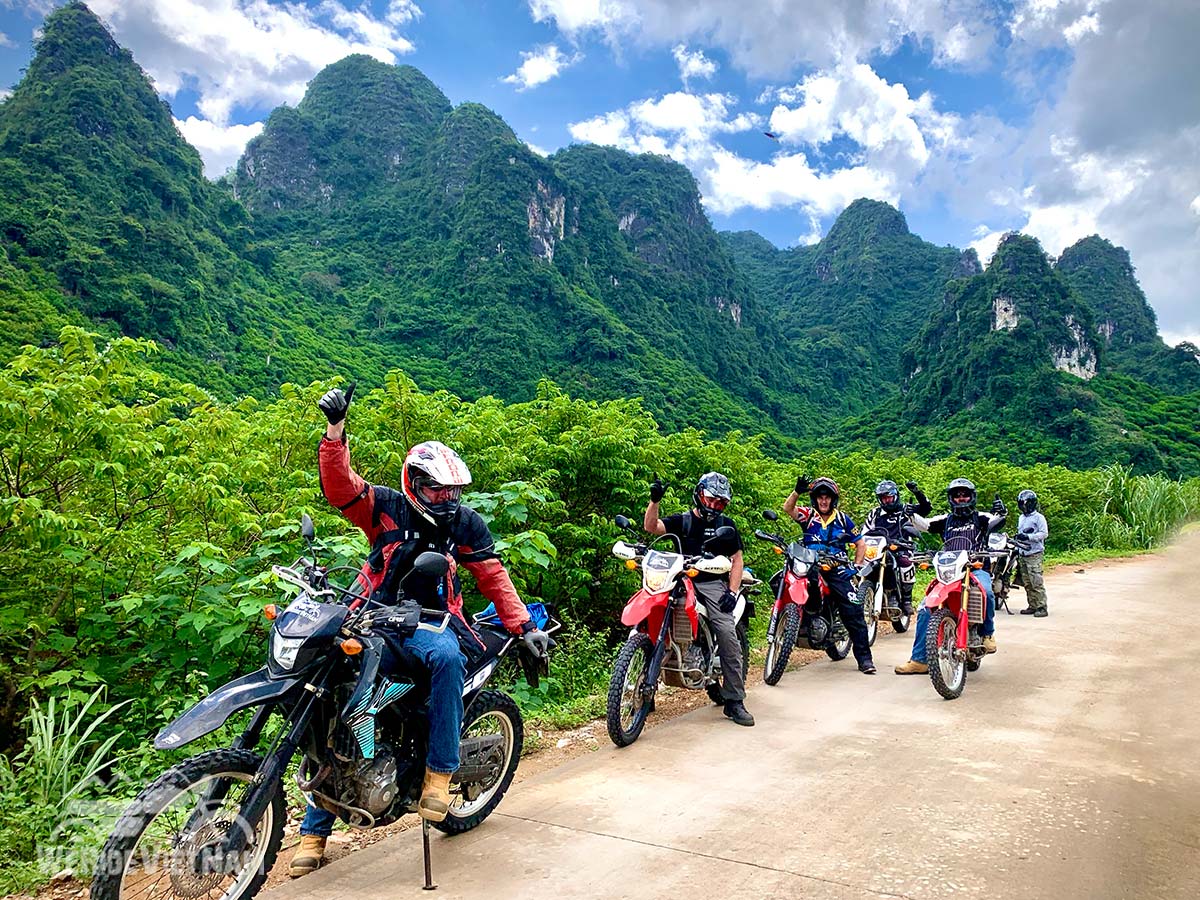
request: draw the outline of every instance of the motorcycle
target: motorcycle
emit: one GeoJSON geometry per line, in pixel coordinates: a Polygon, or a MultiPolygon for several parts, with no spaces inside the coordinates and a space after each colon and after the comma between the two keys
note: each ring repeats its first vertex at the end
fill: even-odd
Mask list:
{"type": "Polygon", "coordinates": [[[929,584],[923,602],[930,612],[926,643],[926,657],[933,686],[947,700],[959,698],[965,686],[967,673],[978,670],[985,655],[980,628],[986,617],[986,595],[974,572],[999,555],[995,552],[951,551],[942,550],[922,558],[919,565],[923,569],[933,568],[936,576],[929,584]]]}
{"type": "MultiPolygon", "coordinates": [[[[823,553],[798,541],[787,542],[786,538],[760,530],[754,532],[755,538],[773,543],[775,552],[785,557],[784,568],[771,577],[769,582],[776,595],[768,625],[764,681],[771,686],[777,684],[785,670],[793,647],[801,646],[824,651],[833,661],[844,659],[851,650],[851,639],[823,578],[817,577],[821,595],[814,600],[810,597],[809,574],[815,569],[818,574],[849,564],[849,558],[843,554],[823,553]]],[[[770,509],[762,513],[768,521],[776,521],[779,515],[770,509]]]]}
{"type": "Polygon", "coordinates": [[[1018,539],[1014,540],[1002,532],[995,532],[989,535],[989,551],[996,554],[992,572],[996,610],[1004,609],[1009,615],[1015,614],[1009,607],[1007,601],[1010,589],[1016,585],[1015,581],[1018,539]]]}
{"type": "MultiPolygon", "coordinates": [[[[675,553],[658,550],[641,540],[632,545],[618,539],[611,552],[631,570],[642,569],[642,588],[632,596],[622,611],[621,622],[632,630],[616,658],[607,696],[606,719],[610,739],[619,748],[636,742],[653,707],[660,679],[665,685],[705,691],[714,703],[723,703],[721,662],[702,598],[698,597],[692,579],[703,573],[720,576],[731,571],[731,558],[706,552],[696,556],[684,556],[678,536],[666,535],[674,539],[675,553]]],[[[741,646],[743,674],[747,671],[749,658],[748,621],[754,614],[754,604],[749,595],[761,582],[745,570],[733,614],[741,646]]],[[[735,537],[735,530],[726,526],[718,528],[706,545],[719,544],[735,537]]],[[[619,528],[637,534],[627,517],[618,515],[613,521],[619,528]]]]}
{"type": "MultiPolygon", "coordinates": [[[[368,599],[360,571],[349,566],[329,568],[318,563],[311,519],[305,514],[300,528],[310,551],[291,566],[272,566],[274,576],[297,593],[284,608],[269,603],[263,611],[270,624],[266,665],[213,691],[157,734],[154,747],[173,751],[217,730],[239,711],[253,709],[247,725],[228,748],[206,751],[178,763],[141,791],[113,828],[98,861],[90,895],[97,900],[128,900],[136,896],[221,897],[225,900],[247,900],[261,888],[279,850],[286,820],[285,772],[297,752],[301,757],[295,782],[311,802],[359,830],[384,826],[417,809],[427,753],[429,674],[419,659],[401,646],[403,639],[418,630],[445,632],[451,613],[425,608],[404,594],[404,578],[395,606],[368,599]],[[329,575],[348,570],[358,575],[349,589],[334,586],[329,575]],[[278,717],[276,735],[261,752],[258,747],[271,717],[278,717]],[[386,646],[400,663],[395,670],[379,671],[386,646]]],[[[523,746],[523,722],[517,706],[504,692],[484,689],[504,658],[517,647],[527,678],[536,681],[542,663],[485,611],[473,620],[484,648],[466,672],[460,767],[451,779],[451,806],[445,820],[432,826],[449,835],[470,831],[490,816],[511,784],[523,746]]],[[[415,558],[413,571],[438,584],[439,595],[451,589],[446,556],[426,551],[415,558]]],[[[530,604],[531,617],[547,632],[560,628],[541,604],[530,604]]],[[[427,821],[423,820],[426,887],[432,886],[427,821]]]]}
{"type": "Polygon", "coordinates": [[[906,542],[890,542],[886,535],[869,534],[863,537],[865,548],[864,564],[861,569],[857,591],[858,602],[862,605],[867,626],[869,645],[873,645],[876,638],[880,619],[887,619],[896,633],[906,632],[910,623],[911,613],[905,613],[901,608],[901,600],[899,588],[900,570],[899,552],[913,552],[915,546],[906,542]]]}

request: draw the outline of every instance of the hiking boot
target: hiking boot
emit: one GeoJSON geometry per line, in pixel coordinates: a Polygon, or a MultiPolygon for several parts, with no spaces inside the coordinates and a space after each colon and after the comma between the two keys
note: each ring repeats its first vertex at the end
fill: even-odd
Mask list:
{"type": "Polygon", "coordinates": [[[451,773],[438,773],[426,769],[421,795],[418,805],[418,812],[421,817],[431,822],[441,822],[446,818],[450,801],[449,788],[451,773]]]}
{"type": "Polygon", "coordinates": [[[1019,611],[1021,615],[1035,615],[1037,611],[1031,607],[1026,607],[1019,611]]]}
{"type": "Polygon", "coordinates": [[[928,674],[928,664],[910,659],[910,660],[901,665],[896,666],[894,670],[896,674],[904,675],[915,674],[928,674]]]}
{"type": "Polygon", "coordinates": [[[1033,616],[1039,618],[1043,618],[1048,616],[1048,610],[1043,607],[1033,612],[1033,616]]]}
{"type": "Polygon", "coordinates": [[[327,841],[327,837],[314,835],[301,835],[299,847],[289,863],[289,875],[294,878],[308,874],[316,870],[321,864],[327,841]]]}
{"type": "Polygon", "coordinates": [[[982,646],[986,654],[991,654],[997,652],[997,645],[994,636],[986,636],[982,638],[982,646]]]}
{"type": "Polygon", "coordinates": [[[737,724],[744,726],[753,726],[755,722],[754,718],[746,709],[743,702],[739,701],[726,701],[724,705],[724,715],[737,724]]]}

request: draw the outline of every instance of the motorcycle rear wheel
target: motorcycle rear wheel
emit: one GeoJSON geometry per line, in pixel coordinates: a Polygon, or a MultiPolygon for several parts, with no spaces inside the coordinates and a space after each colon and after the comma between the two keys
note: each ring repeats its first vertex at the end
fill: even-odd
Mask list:
{"type": "Polygon", "coordinates": [[[967,668],[964,659],[957,659],[957,621],[946,609],[935,609],[931,611],[926,640],[926,659],[933,686],[942,697],[948,700],[957,699],[962,693],[967,679],[967,668]]]}
{"type": "Polygon", "coordinates": [[[796,605],[788,603],[783,606],[776,628],[774,639],[768,644],[763,673],[764,682],[770,686],[778,683],[787,667],[791,651],[796,642],[800,624],[800,615],[796,605]]]}
{"type": "Polygon", "coordinates": [[[845,632],[845,637],[840,640],[835,641],[831,639],[825,644],[824,649],[828,657],[834,661],[839,661],[845,659],[849,654],[852,647],[852,639],[848,631],[842,623],[838,622],[836,624],[842,627],[845,632]]]}
{"type": "Polygon", "coordinates": [[[447,816],[443,821],[431,823],[433,827],[447,834],[459,834],[471,830],[483,822],[498,805],[512,782],[523,748],[523,721],[517,704],[506,694],[499,691],[489,690],[481,693],[467,711],[462,732],[464,737],[477,737],[482,735],[499,734],[503,739],[504,762],[499,775],[471,801],[464,797],[460,786],[457,794],[452,793],[447,816]]]}
{"type": "Polygon", "coordinates": [[[210,856],[230,830],[240,826],[235,820],[240,805],[262,763],[262,757],[250,751],[223,749],[198,754],[167,770],[139,794],[114,827],[98,858],[90,895],[97,900],[124,900],[149,896],[184,900],[213,894],[233,900],[253,897],[263,884],[277,856],[282,841],[286,812],[282,786],[274,793],[234,871],[224,874],[210,856]]]}
{"type": "Polygon", "coordinates": [[[610,681],[606,712],[606,723],[610,738],[617,747],[625,747],[636,741],[644,727],[650,708],[643,695],[644,680],[654,652],[654,644],[647,635],[639,633],[628,638],[618,654],[610,681]]]}
{"type": "MultiPolygon", "coordinates": [[[[744,682],[748,671],[749,657],[749,643],[744,620],[736,626],[741,650],[742,676],[744,682]]],[[[723,672],[721,679],[716,683],[706,685],[706,691],[711,701],[715,704],[722,704],[726,702],[723,692],[724,680],[723,672]]]]}

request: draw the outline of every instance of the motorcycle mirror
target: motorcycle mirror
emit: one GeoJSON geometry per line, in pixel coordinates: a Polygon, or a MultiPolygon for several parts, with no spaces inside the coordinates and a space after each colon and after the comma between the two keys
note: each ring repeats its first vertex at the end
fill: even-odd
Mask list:
{"type": "Polygon", "coordinates": [[[310,516],[305,512],[301,519],[301,533],[305,540],[310,543],[315,539],[315,529],[314,524],[310,516]]]}
{"type": "Polygon", "coordinates": [[[763,518],[769,521],[774,521],[778,520],[778,514],[776,511],[768,509],[763,511],[762,514],[763,518]]]}
{"type": "Polygon", "coordinates": [[[736,529],[730,526],[722,526],[716,529],[712,537],[705,542],[704,547],[720,542],[731,541],[736,537],[736,529]]]}
{"type": "Polygon", "coordinates": [[[902,529],[903,533],[914,538],[919,538],[921,533],[920,531],[911,525],[905,524],[902,529]]]}
{"type": "Polygon", "coordinates": [[[624,515],[619,514],[614,517],[614,524],[619,528],[626,530],[631,530],[631,525],[630,520],[624,515]]]}
{"type": "Polygon", "coordinates": [[[418,555],[413,564],[413,569],[427,576],[434,577],[440,577],[445,575],[449,568],[449,562],[444,555],[429,550],[418,555]]]}

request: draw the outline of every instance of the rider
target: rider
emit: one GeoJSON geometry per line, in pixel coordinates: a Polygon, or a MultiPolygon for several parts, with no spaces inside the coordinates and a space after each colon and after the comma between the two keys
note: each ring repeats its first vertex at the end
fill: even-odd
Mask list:
{"type": "MultiPolygon", "coordinates": [[[[855,566],[861,565],[865,555],[865,545],[850,516],[837,508],[840,500],[840,490],[836,481],[827,477],[820,477],[810,483],[807,475],[797,479],[794,490],[783,503],[783,511],[804,527],[803,543],[827,552],[842,553],[849,544],[855,547],[855,566]],[[812,506],[797,507],[799,496],[807,491],[812,506]]],[[[855,570],[850,566],[843,566],[823,574],[824,580],[838,607],[841,618],[850,635],[855,658],[862,674],[876,675],[862,607],[858,602],[850,580],[855,570]]],[[[814,568],[809,574],[811,595],[819,597],[821,574],[814,568]]]]}
{"type": "MultiPolygon", "coordinates": [[[[437,441],[420,442],[409,451],[403,467],[402,490],[370,485],[351,469],[344,423],[355,386],[351,384],[347,391],[331,389],[318,402],[329,423],[319,449],[320,482],[326,499],[366,533],[372,548],[359,579],[369,583],[374,599],[394,603],[399,585],[420,553],[430,550],[446,554],[453,591],[447,599],[430,583],[421,595],[422,606],[443,608],[451,613],[450,628],[440,634],[420,629],[403,641],[403,647],[422,661],[430,671],[429,726],[427,765],[418,810],[421,817],[438,823],[448,815],[450,777],[458,769],[466,657],[481,652],[484,646],[463,616],[459,564],[471,572],[484,596],[493,601],[504,625],[537,655],[544,655],[551,643],[549,636],[534,625],[495,549],[491,533],[477,512],[460,504],[461,489],[472,481],[466,465],[454,451],[437,441]]],[[[317,869],[336,816],[309,804],[301,830],[301,842],[288,871],[298,877],[317,869]]]]}
{"type": "MultiPolygon", "coordinates": [[[[883,480],[876,486],[875,493],[879,505],[868,513],[863,524],[862,535],[877,534],[884,536],[891,543],[910,544],[910,536],[905,533],[905,526],[912,525],[912,515],[928,516],[932,509],[932,504],[914,481],[906,482],[906,486],[916,499],[917,504],[901,504],[898,485],[893,480],[883,480]]],[[[904,550],[897,553],[897,577],[901,609],[906,616],[911,614],[913,585],[915,576],[915,568],[911,555],[904,550]]]]}
{"type": "MultiPolygon", "coordinates": [[[[989,533],[1002,525],[1007,517],[1007,509],[999,497],[993,503],[990,515],[976,511],[977,491],[975,485],[968,479],[960,477],[950,481],[946,492],[950,510],[948,514],[926,519],[919,515],[913,516],[913,524],[919,530],[941,535],[943,542],[942,550],[950,551],[987,551],[989,533]]],[[[928,608],[922,605],[918,613],[912,653],[909,661],[894,668],[897,674],[928,674],[926,657],[926,636],[930,615],[928,608]]],[[[973,570],[973,576],[984,589],[986,596],[986,614],[981,630],[983,648],[987,654],[996,652],[997,646],[994,637],[994,623],[995,601],[990,573],[985,569],[973,570]]]]}
{"type": "Polygon", "coordinates": [[[1034,491],[1026,489],[1018,493],[1017,502],[1020,513],[1017,536],[1015,540],[1018,549],[1017,578],[1024,588],[1027,599],[1027,608],[1020,610],[1021,614],[1044,618],[1048,615],[1047,600],[1043,577],[1044,540],[1048,537],[1048,524],[1043,514],[1037,510],[1038,498],[1034,491]]]}
{"type": "Polygon", "coordinates": [[[681,553],[691,556],[701,554],[719,527],[733,528],[735,534],[723,548],[709,545],[708,550],[730,556],[732,567],[725,576],[700,572],[692,579],[695,590],[704,600],[708,622],[716,637],[723,678],[724,715],[740,725],[753,727],[754,719],[744,706],[745,691],[741,641],[732,615],[738,598],[731,585],[740,585],[744,566],[742,540],[733,521],[722,514],[732,497],[731,485],[726,475],[710,471],[700,477],[693,492],[693,508],[688,512],[659,517],[659,506],[666,489],[657,476],[650,487],[650,499],[644,515],[643,527],[647,533],[658,535],[673,534],[681,540],[681,553]]]}

